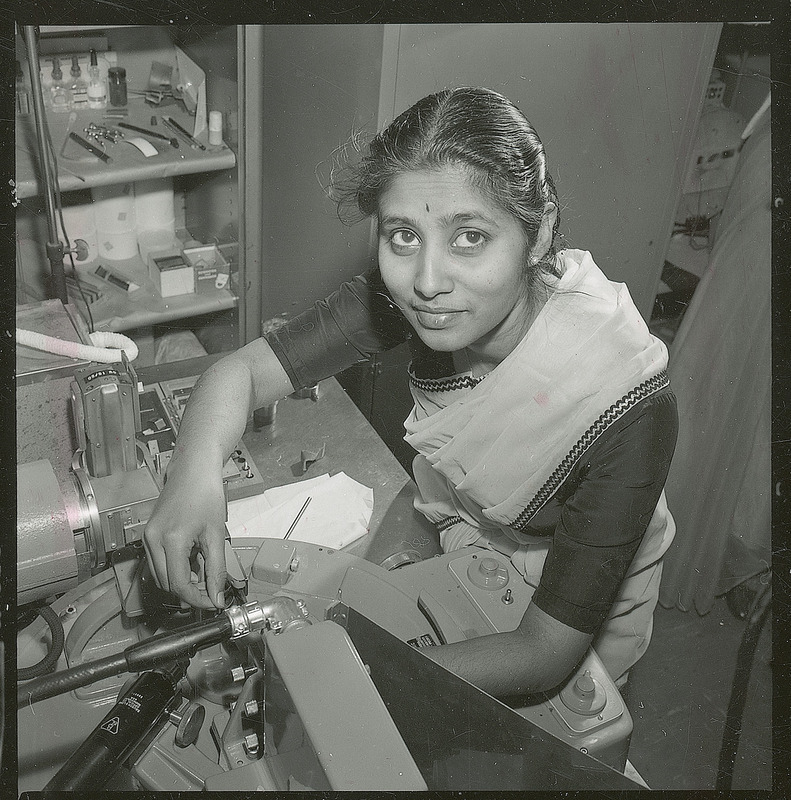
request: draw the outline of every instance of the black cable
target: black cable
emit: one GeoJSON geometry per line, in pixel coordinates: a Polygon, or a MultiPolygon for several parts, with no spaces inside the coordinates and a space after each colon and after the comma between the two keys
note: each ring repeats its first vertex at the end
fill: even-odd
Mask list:
{"type": "Polygon", "coordinates": [[[98,680],[125,672],[139,672],[165,665],[192,653],[199,648],[218,643],[229,638],[233,630],[230,618],[223,613],[210,619],[190,624],[174,631],[161,633],[130,646],[120,653],[59,672],[43,676],[17,687],[17,707],[55,696],[94,683],[98,680]]]}
{"type": "Polygon", "coordinates": [[[76,666],[60,672],[42,676],[27,683],[21,684],[17,687],[17,707],[43,699],[66,693],[72,690],[94,683],[99,680],[119,674],[127,670],[127,665],[124,652],[76,666]]]}
{"type": "Polygon", "coordinates": [[[62,624],[59,615],[49,606],[45,605],[38,608],[38,613],[46,622],[51,632],[52,640],[47,652],[41,660],[32,666],[17,669],[17,681],[27,681],[49,673],[55,666],[63,650],[65,638],[62,624]]]}
{"type": "Polygon", "coordinates": [[[741,731],[743,713],[746,701],[749,679],[758,642],[771,605],[771,583],[769,582],[753,604],[738,651],[735,672],[727,711],[715,785],[715,791],[730,792],[741,731]]]}

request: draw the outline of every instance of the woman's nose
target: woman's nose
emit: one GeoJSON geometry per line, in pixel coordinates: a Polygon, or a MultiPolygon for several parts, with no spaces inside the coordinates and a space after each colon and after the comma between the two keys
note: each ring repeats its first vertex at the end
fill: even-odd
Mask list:
{"type": "Polygon", "coordinates": [[[452,291],[453,287],[452,279],[448,271],[443,253],[433,248],[424,246],[418,256],[414,281],[414,289],[417,294],[426,298],[431,298],[452,291]]]}

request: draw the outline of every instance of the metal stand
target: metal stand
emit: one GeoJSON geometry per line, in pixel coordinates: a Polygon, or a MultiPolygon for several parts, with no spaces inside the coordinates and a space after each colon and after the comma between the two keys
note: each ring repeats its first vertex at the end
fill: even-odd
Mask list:
{"type": "Polygon", "coordinates": [[[65,304],[68,303],[64,264],[64,244],[59,240],[56,216],[56,175],[51,161],[46,126],[46,121],[40,77],[39,52],[36,26],[21,26],[26,46],[31,85],[36,134],[40,156],[40,160],[43,176],[48,234],[46,249],[50,267],[53,294],[65,304]]]}
{"type": "Polygon", "coordinates": [[[737,661],[725,723],[723,741],[721,746],[715,790],[719,792],[731,792],[733,775],[736,762],[750,675],[761,632],[770,612],[772,595],[771,586],[771,574],[763,590],[754,600],[737,654],[737,661]]]}

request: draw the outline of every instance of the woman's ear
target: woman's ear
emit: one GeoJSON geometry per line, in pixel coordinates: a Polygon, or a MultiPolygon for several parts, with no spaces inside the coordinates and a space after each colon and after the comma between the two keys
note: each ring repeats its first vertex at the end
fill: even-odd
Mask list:
{"type": "Polygon", "coordinates": [[[535,264],[541,260],[550,248],[552,241],[554,228],[558,213],[556,205],[551,202],[547,202],[544,207],[543,216],[540,225],[536,242],[531,255],[531,262],[535,264]]]}

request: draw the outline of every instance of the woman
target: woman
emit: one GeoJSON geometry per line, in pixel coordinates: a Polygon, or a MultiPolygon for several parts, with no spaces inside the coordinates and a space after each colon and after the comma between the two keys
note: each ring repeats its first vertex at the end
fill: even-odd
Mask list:
{"type": "Polygon", "coordinates": [[[675,532],[662,492],[677,433],[676,407],[665,373],[667,354],[663,344],[650,335],[623,285],[609,283],[586,251],[554,251],[559,205],[541,141],[524,115],[503,96],[485,89],[446,90],[419,101],[379,134],[339,194],[342,207],[351,200],[364,216],[377,216],[379,269],[356,279],[285,326],[214,365],[199,381],[185,415],[165,486],[144,537],[157,582],[196,606],[221,606],[224,574],[222,464],[242,434],[250,411],[409,339],[413,353],[409,379],[416,406],[406,422],[407,440],[415,449],[416,508],[437,525],[445,551],[473,544],[502,551],[537,589],[517,630],[426,650],[426,655],[493,695],[503,696],[548,690],[567,678],[592,642],[614,679],[621,684],[649,642],[663,555],[675,532]],[[188,556],[196,544],[206,555],[206,596],[190,580],[188,556]]]}

